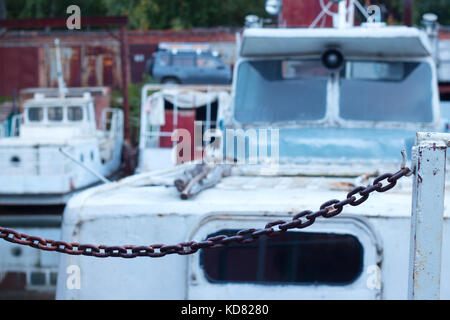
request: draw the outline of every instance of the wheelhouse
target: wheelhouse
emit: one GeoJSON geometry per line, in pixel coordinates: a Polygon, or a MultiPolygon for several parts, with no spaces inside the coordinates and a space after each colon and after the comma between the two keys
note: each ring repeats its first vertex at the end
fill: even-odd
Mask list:
{"type": "Polygon", "coordinates": [[[362,128],[371,128],[375,127],[412,129],[442,130],[439,112],[439,99],[435,68],[427,40],[422,32],[414,28],[396,27],[361,27],[357,34],[355,30],[330,29],[324,30],[312,29],[251,29],[245,30],[240,50],[241,58],[236,65],[235,72],[233,111],[233,118],[228,122],[229,126],[296,126],[307,127],[314,126],[362,128]],[[327,53],[335,51],[342,55],[342,63],[333,69],[324,62],[327,53]]]}
{"type": "Polygon", "coordinates": [[[31,125],[45,124],[46,125],[59,125],[63,124],[68,125],[73,124],[88,123],[94,120],[94,109],[92,101],[75,101],[67,103],[66,101],[58,101],[58,99],[51,99],[53,100],[39,102],[39,100],[24,105],[24,116],[23,118],[24,124],[31,125]]]}

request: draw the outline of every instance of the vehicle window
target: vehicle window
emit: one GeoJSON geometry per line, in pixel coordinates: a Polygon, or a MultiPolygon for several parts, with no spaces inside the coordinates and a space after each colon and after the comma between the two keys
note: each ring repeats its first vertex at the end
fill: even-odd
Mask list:
{"type": "Polygon", "coordinates": [[[157,60],[158,65],[163,66],[168,66],[170,63],[170,58],[169,54],[159,54],[157,60]]]}
{"type": "Polygon", "coordinates": [[[82,107],[78,106],[71,106],[69,107],[68,108],[68,120],[71,121],[80,121],[84,118],[83,117],[82,107]]]}
{"type": "Polygon", "coordinates": [[[44,120],[43,119],[43,108],[41,107],[32,107],[28,109],[28,120],[32,122],[36,122],[44,120]]]}
{"type": "Polygon", "coordinates": [[[63,119],[63,108],[58,106],[59,107],[48,107],[47,112],[47,116],[49,121],[62,121],[63,119]]]}
{"type": "Polygon", "coordinates": [[[201,68],[215,68],[219,67],[220,63],[215,59],[208,57],[197,56],[197,66],[201,68]]]}
{"type": "MultiPolygon", "coordinates": [[[[360,242],[354,235],[342,234],[299,232],[288,232],[273,238],[263,238],[252,244],[231,244],[225,248],[210,250],[202,250],[200,256],[200,262],[204,270],[207,280],[211,282],[237,282],[270,283],[324,284],[335,285],[342,285],[349,284],[356,280],[362,272],[364,251],[360,242]]],[[[237,230],[223,230],[208,236],[215,236],[220,234],[229,235],[236,234],[237,230]]]]}
{"type": "Polygon", "coordinates": [[[348,61],[341,74],[340,95],[340,117],[350,120],[369,121],[419,122],[433,122],[432,104],[432,73],[428,63],[401,62],[348,61]]]}
{"type": "Polygon", "coordinates": [[[194,65],[194,57],[193,55],[183,54],[177,54],[172,56],[172,64],[173,66],[182,67],[193,67],[194,65]]]}
{"type": "Polygon", "coordinates": [[[327,77],[329,72],[322,65],[317,63],[317,61],[301,60],[288,60],[282,62],[282,75],[284,79],[292,79],[324,77],[325,78],[327,77]]]}
{"type": "Polygon", "coordinates": [[[324,118],[326,112],[327,86],[328,73],[319,60],[304,61],[300,60],[259,60],[257,61],[247,61],[240,64],[237,78],[235,106],[235,119],[243,123],[318,120],[324,118]]]}

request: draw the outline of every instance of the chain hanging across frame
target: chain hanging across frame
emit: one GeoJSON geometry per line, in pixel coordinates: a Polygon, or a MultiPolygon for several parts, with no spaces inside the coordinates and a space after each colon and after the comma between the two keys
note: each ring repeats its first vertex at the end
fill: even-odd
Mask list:
{"type": "Polygon", "coordinates": [[[356,187],[349,192],[344,200],[333,199],[325,202],[320,206],[319,210],[314,212],[308,210],[297,213],[290,221],[278,220],[267,223],[263,229],[244,229],[232,236],[218,235],[199,242],[193,241],[169,245],[158,244],[137,246],[130,245],[118,246],[112,246],[72,243],[47,239],[20,233],[11,229],[0,227],[0,239],[21,245],[25,245],[41,250],[58,252],[71,255],[81,255],[102,258],[110,257],[133,258],[142,256],[155,258],[172,254],[187,255],[195,253],[200,249],[209,249],[222,248],[232,243],[246,244],[255,242],[262,236],[275,237],[291,229],[302,229],[311,226],[319,217],[330,218],[340,214],[346,205],[357,206],[366,201],[372,192],[385,192],[393,188],[399,179],[412,174],[411,170],[402,164],[402,168],[393,174],[386,173],[376,177],[371,185],[356,187]],[[382,181],[386,181],[384,186],[382,181]]]}

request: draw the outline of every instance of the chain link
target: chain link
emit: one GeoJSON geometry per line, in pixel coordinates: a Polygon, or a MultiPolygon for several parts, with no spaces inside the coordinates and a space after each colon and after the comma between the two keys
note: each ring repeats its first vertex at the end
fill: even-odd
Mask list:
{"type": "Polygon", "coordinates": [[[282,234],[291,229],[303,229],[313,224],[318,217],[330,218],[340,214],[346,205],[357,206],[366,201],[372,192],[384,192],[392,189],[400,178],[411,175],[411,170],[407,168],[402,168],[394,174],[389,173],[383,174],[374,179],[373,183],[365,187],[361,186],[356,187],[349,192],[344,200],[334,199],[324,202],[316,212],[308,210],[297,213],[290,221],[278,220],[267,223],[263,229],[244,229],[232,236],[218,235],[199,242],[192,241],[171,245],[156,244],[147,246],[111,246],[71,243],[51,240],[20,233],[14,230],[0,227],[0,238],[16,244],[29,246],[46,251],[54,251],[71,255],[81,255],[101,258],[110,257],[132,258],[143,256],[155,258],[172,254],[187,255],[195,253],[200,249],[210,248],[208,249],[222,248],[233,243],[244,244],[253,243],[263,236],[273,237],[282,234]],[[386,180],[385,186],[382,184],[386,180]]]}

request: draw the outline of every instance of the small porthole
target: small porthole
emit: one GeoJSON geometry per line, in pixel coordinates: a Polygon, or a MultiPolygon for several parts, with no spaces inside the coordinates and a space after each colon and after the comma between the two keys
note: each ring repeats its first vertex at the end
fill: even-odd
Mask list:
{"type": "Polygon", "coordinates": [[[83,162],[84,162],[84,158],[83,154],[80,154],[80,161],[83,162]]]}
{"type": "Polygon", "coordinates": [[[90,157],[93,162],[94,160],[94,153],[92,150],[90,153],[90,157]]]}
{"type": "Polygon", "coordinates": [[[14,247],[11,249],[11,253],[14,257],[18,257],[22,255],[22,249],[19,247],[14,247]]]}
{"type": "Polygon", "coordinates": [[[19,166],[21,161],[19,157],[18,156],[14,156],[12,157],[11,157],[10,161],[12,164],[12,165],[17,167],[18,166],[19,166]]]}

